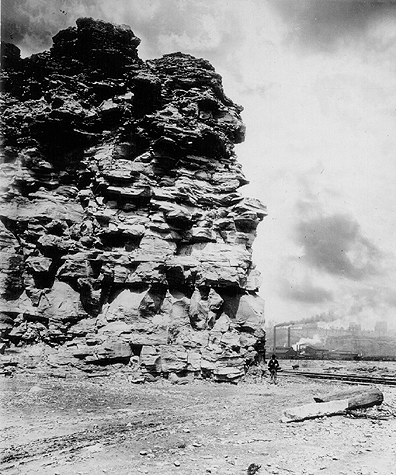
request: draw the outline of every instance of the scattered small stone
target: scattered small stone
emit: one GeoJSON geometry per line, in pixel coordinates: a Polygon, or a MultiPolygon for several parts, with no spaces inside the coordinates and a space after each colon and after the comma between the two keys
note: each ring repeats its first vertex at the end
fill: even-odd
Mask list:
{"type": "Polygon", "coordinates": [[[181,465],[180,462],[181,461],[175,460],[174,463],[175,466],[178,467],[181,465]]]}
{"type": "Polygon", "coordinates": [[[141,452],[140,450],[140,455],[145,456],[149,453],[148,452],[144,450],[142,450],[141,452]]]}
{"type": "Polygon", "coordinates": [[[37,393],[45,391],[45,389],[38,386],[33,386],[29,391],[29,393],[37,393]]]}
{"type": "Polygon", "coordinates": [[[86,447],[86,449],[88,452],[92,452],[92,453],[101,451],[103,450],[103,446],[100,444],[94,444],[94,445],[86,447]]]}
{"type": "Polygon", "coordinates": [[[248,468],[247,471],[247,475],[255,475],[260,469],[261,467],[262,466],[255,463],[251,463],[248,468]]]}

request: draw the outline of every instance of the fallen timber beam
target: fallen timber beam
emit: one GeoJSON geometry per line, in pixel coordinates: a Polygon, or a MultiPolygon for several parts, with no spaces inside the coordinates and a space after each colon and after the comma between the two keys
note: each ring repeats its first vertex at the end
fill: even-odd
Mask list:
{"type": "Polygon", "coordinates": [[[366,388],[362,389],[356,389],[347,391],[343,391],[328,395],[314,397],[315,402],[320,403],[331,402],[329,401],[347,399],[349,402],[348,409],[353,409],[360,408],[369,407],[382,404],[383,400],[383,393],[379,389],[375,388],[366,388]]]}
{"type": "Polygon", "coordinates": [[[344,414],[351,410],[370,407],[376,405],[380,405],[383,401],[383,396],[382,392],[375,388],[371,388],[334,394],[330,400],[331,396],[319,398],[322,401],[326,398],[325,402],[317,402],[291,408],[284,410],[282,416],[282,422],[295,422],[320,417],[344,414]]]}
{"type": "Polygon", "coordinates": [[[313,403],[295,407],[284,410],[282,414],[281,422],[296,422],[314,418],[327,416],[338,415],[344,414],[348,408],[348,400],[346,399],[344,400],[340,400],[323,403],[313,403]]]}
{"type": "Polygon", "coordinates": [[[282,370],[282,373],[286,375],[306,377],[314,379],[339,380],[349,382],[353,382],[375,384],[379,384],[396,386],[396,378],[379,377],[367,376],[363,376],[348,374],[326,373],[306,372],[298,371],[282,370]]]}

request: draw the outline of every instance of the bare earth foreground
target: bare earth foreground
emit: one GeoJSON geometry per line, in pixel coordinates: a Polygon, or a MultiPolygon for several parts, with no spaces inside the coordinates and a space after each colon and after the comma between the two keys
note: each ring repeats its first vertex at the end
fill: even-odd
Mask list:
{"type": "Polygon", "coordinates": [[[196,381],[181,385],[164,380],[139,385],[131,383],[123,369],[106,377],[89,378],[85,375],[59,378],[43,373],[20,373],[11,378],[1,376],[1,457],[0,472],[6,474],[163,474],[244,474],[252,463],[262,466],[256,474],[396,474],[396,387],[378,386],[384,392],[384,404],[378,409],[371,409],[364,414],[369,417],[336,416],[286,424],[280,421],[282,409],[312,402],[314,396],[351,388],[345,383],[330,381],[319,382],[280,374],[280,382],[276,387],[251,375],[238,385],[196,381]]]}

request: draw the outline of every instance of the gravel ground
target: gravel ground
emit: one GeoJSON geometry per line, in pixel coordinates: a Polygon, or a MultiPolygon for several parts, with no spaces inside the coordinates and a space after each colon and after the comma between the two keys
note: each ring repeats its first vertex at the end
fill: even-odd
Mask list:
{"type": "Polygon", "coordinates": [[[280,374],[279,385],[271,385],[266,377],[262,381],[254,374],[238,385],[216,383],[200,380],[181,385],[164,380],[139,385],[129,383],[127,374],[121,370],[106,377],[89,378],[84,375],[73,374],[64,378],[56,378],[46,373],[18,373],[12,378],[3,376],[0,382],[2,391],[0,419],[2,423],[0,447],[2,453],[0,471],[5,474],[90,474],[247,474],[249,465],[261,466],[256,475],[275,474],[320,474],[329,475],[374,474],[387,475],[396,474],[396,387],[377,386],[384,392],[384,402],[380,409],[370,409],[354,415],[363,417],[337,416],[307,420],[296,423],[281,423],[282,410],[290,407],[313,402],[314,396],[352,388],[344,383],[301,379],[280,374]]]}

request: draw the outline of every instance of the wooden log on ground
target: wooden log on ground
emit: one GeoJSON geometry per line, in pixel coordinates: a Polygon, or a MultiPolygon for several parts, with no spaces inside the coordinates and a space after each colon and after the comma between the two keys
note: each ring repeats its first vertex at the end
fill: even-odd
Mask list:
{"type": "Polygon", "coordinates": [[[282,416],[282,422],[293,422],[302,421],[306,419],[310,419],[319,417],[337,415],[344,414],[348,408],[348,399],[338,400],[317,404],[319,403],[313,403],[295,407],[284,410],[282,416]]]}
{"type": "MultiPolygon", "coordinates": [[[[329,416],[344,414],[349,410],[361,408],[365,408],[381,404],[383,400],[383,393],[375,388],[364,389],[344,392],[344,398],[341,398],[341,393],[333,395],[333,399],[322,402],[308,404],[287,409],[283,411],[282,422],[295,422],[318,417],[329,416]]],[[[331,397],[330,396],[325,398],[327,399],[331,397]]],[[[323,400],[324,398],[319,398],[323,400]]]]}
{"type": "Polygon", "coordinates": [[[348,399],[348,409],[364,408],[382,404],[383,400],[383,393],[379,389],[375,388],[360,388],[352,390],[343,391],[328,395],[313,398],[318,403],[323,403],[332,401],[337,400],[348,399]]]}

